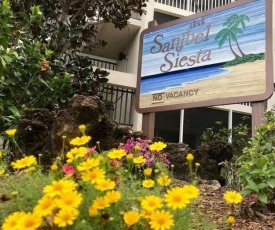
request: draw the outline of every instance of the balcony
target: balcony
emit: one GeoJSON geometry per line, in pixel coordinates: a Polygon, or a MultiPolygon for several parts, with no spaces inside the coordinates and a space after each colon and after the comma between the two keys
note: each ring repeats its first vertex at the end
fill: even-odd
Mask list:
{"type": "Polygon", "coordinates": [[[214,8],[234,2],[239,1],[241,0],[155,0],[156,5],[155,8],[160,8],[160,10],[163,6],[163,5],[169,8],[171,7],[175,9],[176,10],[181,10],[182,14],[181,16],[187,16],[191,14],[200,12],[208,10],[214,8]]]}

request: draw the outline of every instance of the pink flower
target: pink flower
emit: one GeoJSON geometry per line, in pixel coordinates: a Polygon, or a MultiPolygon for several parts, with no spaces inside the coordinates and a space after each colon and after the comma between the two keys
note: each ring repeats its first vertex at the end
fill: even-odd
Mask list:
{"type": "Polygon", "coordinates": [[[62,167],[63,172],[67,175],[74,175],[75,174],[75,170],[73,166],[65,165],[62,167]]]}
{"type": "Polygon", "coordinates": [[[89,148],[87,149],[84,159],[86,160],[91,154],[93,152],[96,150],[96,146],[95,146],[91,148],[89,148]]]}

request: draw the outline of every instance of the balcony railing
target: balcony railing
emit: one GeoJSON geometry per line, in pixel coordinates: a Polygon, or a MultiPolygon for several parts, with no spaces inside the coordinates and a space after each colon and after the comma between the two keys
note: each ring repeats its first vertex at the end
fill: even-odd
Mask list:
{"type": "Polygon", "coordinates": [[[91,57],[92,63],[93,65],[100,68],[108,69],[112,70],[116,70],[116,65],[118,64],[114,63],[105,61],[92,58],[91,57]]]}
{"type": "Polygon", "coordinates": [[[155,0],[155,2],[174,7],[195,13],[208,10],[214,8],[234,2],[239,1],[241,0],[155,0]]]}

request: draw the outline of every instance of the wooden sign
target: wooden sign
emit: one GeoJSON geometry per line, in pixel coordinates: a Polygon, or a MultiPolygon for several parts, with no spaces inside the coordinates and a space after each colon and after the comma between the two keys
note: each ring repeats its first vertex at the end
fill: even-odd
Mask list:
{"type": "Polygon", "coordinates": [[[267,100],[273,94],[272,20],[272,14],[273,0],[243,0],[184,18],[149,28],[143,31],[141,35],[140,45],[136,108],[138,112],[145,113],[170,110],[247,102],[267,100]]]}

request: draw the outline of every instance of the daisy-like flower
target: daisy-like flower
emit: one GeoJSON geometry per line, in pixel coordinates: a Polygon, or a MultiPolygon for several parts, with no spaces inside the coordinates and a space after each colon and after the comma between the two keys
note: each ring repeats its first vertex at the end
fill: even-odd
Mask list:
{"type": "Polygon", "coordinates": [[[142,186],[146,188],[150,188],[154,187],[155,182],[153,180],[149,179],[145,180],[143,180],[142,185],[142,186]]]}
{"type": "Polygon", "coordinates": [[[20,218],[20,220],[18,220],[18,229],[23,230],[33,230],[38,229],[41,224],[42,224],[42,220],[41,216],[40,216],[36,213],[24,213],[20,218]]]}
{"type": "Polygon", "coordinates": [[[1,159],[3,155],[2,151],[0,149],[0,162],[1,160],[1,159]]]}
{"type": "Polygon", "coordinates": [[[168,207],[172,208],[173,210],[182,208],[186,207],[186,205],[190,203],[190,200],[188,196],[184,196],[184,192],[183,188],[179,187],[175,187],[170,190],[169,189],[165,195],[164,194],[165,199],[165,203],[166,201],[168,207]]]}
{"type": "Polygon", "coordinates": [[[94,201],[93,202],[92,207],[96,209],[104,209],[110,206],[110,204],[108,200],[105,196],[100,196],[102,197],[96,197],[94,201]]]}
{"type": "Polygon", "coordinates": [[[46,216],[51,215],[53,210],[56,206],[56,202],[55,198],[48,196],[43,196],[38,202],[38,203],[34,208],[34,213],[36,213],[42,217],[46,216]]]}
{"type": "Polygon", "coordinates": [[[146,168],[146,170],[145,168],[143,172],[146,177],[150,177],[152,173],[152,168],[146,168]]]}
{"type": "Polygon", "coordinates": [[[13,138],[17,130],[18,129],[8,129],[10,130],[6,130],[5,132],[9,137],[13,138]]]}
{"type": "Polygon", "coordinates": [[[15,212],[11,214],[7,217],[5,219],[2,226],[2,230],[8,230],[15,229],[19,229],[18,226],[18,224],[21,218],[24,214],[24,212],[15,212]]]}
{"type": "Polygon", "coordinates": [[[55,196],[59,196],[68,191],[71,191],[76,189],[77,187],[77,183],[71,180],[61,180],[57,181],[53,181],[51,185],[48,185],[44,187],[43,192],[49,196],[53,197],[55,196]]]}
{"type": "Polygon", "coordinates": [[[99,165],[100,163],[100,159],[98,158],[89,158],[85,161],[80,163],[77,167],[78,171],[81,171],[79,172],[89,170],[99,165]]]}
{"type": "Polygon", "coordinates": [[[11,166],[15,169],[23,169],[27,167],[34,166],[32,165],[37,165],[37,163],[36,158],[32,155],[30,155],[11,163],[11,166]]]}
{"type": "Polygon", "coordinates": [[[150,196],[146,196],[143,200],[142,198],[141,205],[141,207],[146,210],[150,210],[152,211],[156,209],[161,208],[163,206],[162,201],[163,200],[159,197],[152,195],[148,195],[150,196]]]}
{"type": "Polygon", "coordinates": [[[97,180],[95,185],[94,187],[98,190],[102,191],[111,190],[115,188],[116,184],[115,182],[109,179],[103,179],[101,180],[97,180]]]}
{"type": "Polygon", "coordinates": [[[160,178],[159,176],[157,180],[158,184],[164,187],[166,187],[170,185],[171,184],[171,180],[168,175],[163,174],[162,176],[161,174],[160,178]]]}
{"type": "Polygon", "coordinates": [[[225,198],[226,202],[230,203],[234,203],[237,204],[241,202],[242,200],[242,196],[239,192],[233,191],[227,191],[224,195],[224,200],[225,198]]]}
{"type": "Polygon", "coordinates": [[[153,212],[153,210],[142,209],[141,212],[141,216],[142,218],[146,218],[146,219],[150,218],[150,217],[153,212]]]}
{"type": "Polygon", "coordinates": [[[137,211],[127,211],[129,212],[125,212],[123,216],[124,222],[128,225],[126,226],[131,226],[137,223],[139,220],[141,216],[140,215],[137,211]]]}
{"type": "Polygon", "coordinates": [[[88,182],[92,182],[90,183],[94,184],[99,180],[101,180],[105,178],[105,171],[102,169],[98,167],[96,167],[82,173],[82,180],[88,182]]]}
{"type": "Polygon", "coordinates": [[[72,225],[74,221],[78,216],[79,215],[79,211],[75,209],[69,209],[71,210],[65,209],[61,209],[54,217],[53,222],[59,227],[64,227],[68,225],[72,225]]]}
{"type": "Polygon", "coordinates": [[[57,207],[61,209],[74,209],[78,208],[78,207],[81,203],[83,199],[81,194],[76,191],[67,191],[65,195],[60,196],[60,197],[56,202],[57,207]]]}
{"type": "Polygon", "coordinates": [[[112,150],[108,152],[107,156],[111,159],[120,159],[125,156],[126,156],[126,153],[124,149],[112,149],[112,150]]]}
{"type": "Polygon", "coordinates": [[[199,195],[199,190],[196,186],[192,185],[184,185],[182,189],[183,189],[184,194],[188,196],[190,198],[188,199],[193,199],[198,197],[199,195]]]}
{"type": "Polygon", "coordinates": [[[87,144],[91,139],[91,137],[89,136],[84,135],[80,137],[77,137],[71,140],[70,143],[71,145],[80,146],[87,144]]]}
{"type": "Polygon", "coordinates": [[[155,142],[149,146],[149,148],[151,151],[155,151],[159,152],[160,151],[167,147],[167,144],[164,143],[160,141],[159,142],[155,142]]]}
{"type": "Polygon", "coordinates": [[[133,160],[134,163],[137,164],[142,164],[146,162],[146,159],[142,156],[137,156],[139,157],[135,157],[133,160]]]}
{"type": "Polygon", "coordinates": [[[110,190],[112,191],[108,191],[105,195],[105,196],[109,203],[115,203],[121,198],[121,194],[120,192],[115,190],[110,190]]]}
{"type": "Polygon", "coordinates": [[[74,161],[75,159],[84,157],[86,155],[87,149],[86,147],[76,147],[72,149],[69,152],[68,151],[66,155],[67,159],[67,163],[70,163],[74,161]]]}
{"type": "Polygon", "coordinates": [[[173,225],[174,224],[173,215],[170,213],[164,210],[159,210],[161,211],[156,211],[151,214],[149,224],[151,228],[151,229],[156,230],[166,230],[170,229],[173,225]]]}

